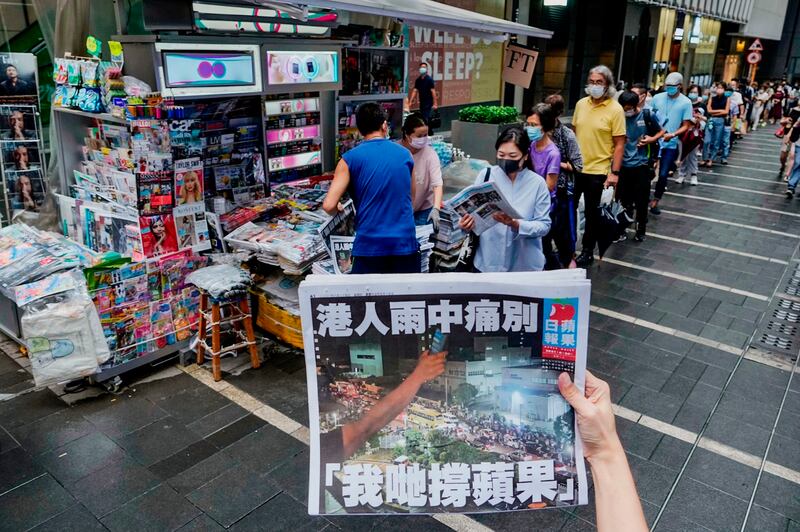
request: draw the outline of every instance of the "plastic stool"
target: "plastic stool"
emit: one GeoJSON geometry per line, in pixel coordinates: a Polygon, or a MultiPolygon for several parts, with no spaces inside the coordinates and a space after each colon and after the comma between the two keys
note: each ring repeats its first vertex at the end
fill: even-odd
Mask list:
{"type": "Polygon", "coordinates": [[[238,291],[225,293],[218,297],[212,297],[200,287],[200,311],[198,333],[198,340],[196,348],[197,360],[198,365],[203,364],[207,350],[212,358],[212,372],[215,382],[222,379],[220,358],[223,353],[233,352],[245,347],[249,349],[251,364],[254,369],[260,367],[260,360],[257,351],[247,291],[238,291]],[[221,343],[221,328],[222,324],[232,324],[237,341],[233,344],[222,348],[221,343]],[[211,328],[211,347],[206,343],[207,331],[211,328]],[[244,335],[241,330],[241,325],[244,325],[244,335]]]}

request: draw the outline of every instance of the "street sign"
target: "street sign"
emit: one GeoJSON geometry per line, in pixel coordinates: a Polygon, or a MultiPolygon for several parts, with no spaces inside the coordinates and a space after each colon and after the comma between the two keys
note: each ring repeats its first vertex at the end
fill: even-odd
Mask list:
{"type": "Polygon", "coordinates": [[[751,51],[747,56],[747,62],[752,65],[752,64],[756,64],[760,62],[762,58],[761,54],[760,53],[756,51],[751,51]]]}
{"type": "Polygon", "coordinates": [[[763,51],[763,46],[760,40],[758,38],[750,45],[749,50],[752,51],[759,52],[763,51]]]}

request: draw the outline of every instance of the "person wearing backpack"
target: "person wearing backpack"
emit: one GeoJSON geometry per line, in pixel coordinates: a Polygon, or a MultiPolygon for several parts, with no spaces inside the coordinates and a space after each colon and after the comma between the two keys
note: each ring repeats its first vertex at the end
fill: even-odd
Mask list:
{"type": "Polygon", "coordinates": [[[653,173],[648,161],[648,147],[656,145],[665,133],[659,124],[656,113],[649,109],[642,109],[639,96],[635,92],[627,91],[620,95],[619,102],[625,112],[626,122],[626,141],[617,193],[618,198],[631,217],[635,208],[636,214],[637,228],[634,240],[641,243],[645,238],[648,215],[648,205],[650,190],[650,183],[653,173]]]}

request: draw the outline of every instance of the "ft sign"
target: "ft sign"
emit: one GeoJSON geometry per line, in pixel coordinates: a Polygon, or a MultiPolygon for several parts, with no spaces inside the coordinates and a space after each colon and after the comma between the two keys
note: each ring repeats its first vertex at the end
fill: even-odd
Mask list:
{"type": "Polygon", "coordinates": [[[538,52],[513,44],[508,43],[505,48],[504,55],[503,81],[526,88],[530,87],[538,56],[538,52]]]}

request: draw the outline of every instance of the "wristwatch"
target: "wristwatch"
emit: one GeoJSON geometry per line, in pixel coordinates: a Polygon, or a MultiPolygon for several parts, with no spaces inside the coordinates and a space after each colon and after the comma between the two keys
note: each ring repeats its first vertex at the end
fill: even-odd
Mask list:
{"type": "Polygon", "coordinates": [[[611,174],[616,176],[619,177],[619,171],[617,170],[618,171],[611,170],[610,173],[611,174]]]}

